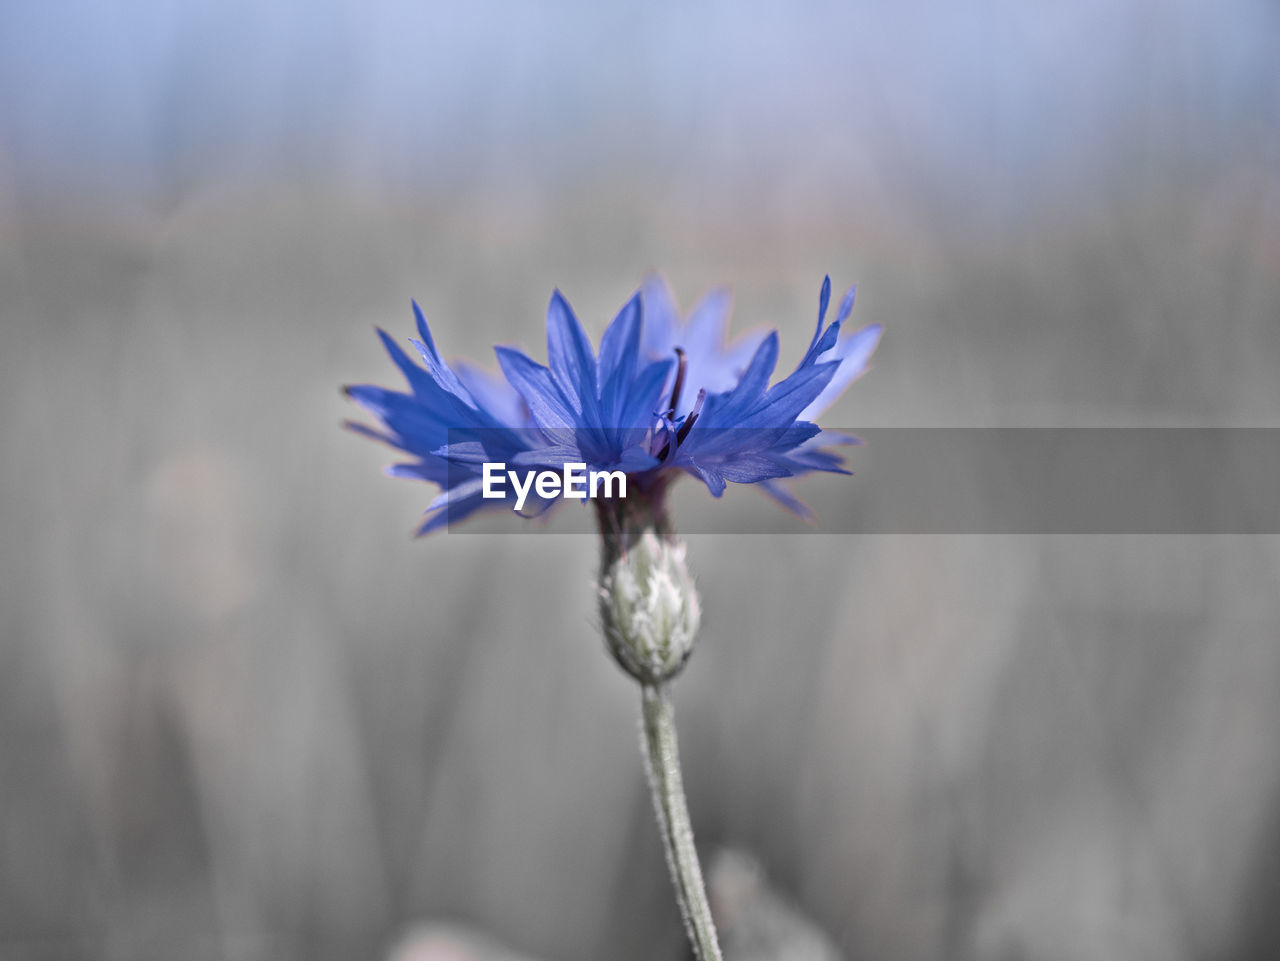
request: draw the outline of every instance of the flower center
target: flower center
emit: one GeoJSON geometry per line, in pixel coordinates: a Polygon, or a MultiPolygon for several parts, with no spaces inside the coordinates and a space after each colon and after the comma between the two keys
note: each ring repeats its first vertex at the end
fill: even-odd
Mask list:
{"type": "MultiPolygon", "coordinates": [[[[663,423],[675,427],[674,420],[685,381],[687,362],[686,353],[682,347],[676,346],[675,350],[678,365],[668,409],[663,419],[663,423]]],[[[679,424],[675,431],[675,447],[683,442],[700,414],[706,397],[706,388],[700,388],[693,409],[679,424]]],[[[668,438],[656,455],[660,461],[665,461],[673,452],[673,444],[670,438],[670,427],[665,427],[664,431],[668,438]]]]}

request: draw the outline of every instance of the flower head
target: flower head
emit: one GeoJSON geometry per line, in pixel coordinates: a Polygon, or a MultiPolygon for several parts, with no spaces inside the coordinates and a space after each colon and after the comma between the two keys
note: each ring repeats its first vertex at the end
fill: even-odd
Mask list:
{"type": "MultiPolygon", "coordinates": [[[[512,347],[495,347],[501,377],[464,363],[450,365],[441,358],[421,310],[414,304],[419,338],[411,340],[423,364],[416,363],[381,329],[383,344],[408,381],[407,393],[370,385],[348,386],[347,393],[382,421],[379,429],[349,422],[351,429],[391,444],[413,459],[389,468],[390,474],[430,481],[442,487],[418,533],[425,533],[481,510],[513,502],[485,496],[484,464],[499,462],[526,470],[562,470],[566,464],[585,464],[590,471],[622,471],[643,498],[660,511],[662,490],[680,471],[698,478],[719,498],[729,482],[758,484],[793,511],[806,510],[779,482],[784,478],[815,471],[844,472],[841,458],[830,447],[853,439],[823,431],[812,422],[865,368],[882,332],[878,324],[847,332],[842,327],[853,306],[853,289],[846,294],[831,324],[824,323],[830,298],[830,278],[822,283],[816,332],[795,371],[770,385],[780,349],[777,331],[726,341],[729,296],[720,290],[709,295],[683,319],[662,281],[653,277],[624,306],[606,330],[596,351],[561,292],[554,292],[547,313],[547,366],[512,347]]],[[[533,494],[526,500],[525,514],[548,510],[556,499],[533,494]]]]}

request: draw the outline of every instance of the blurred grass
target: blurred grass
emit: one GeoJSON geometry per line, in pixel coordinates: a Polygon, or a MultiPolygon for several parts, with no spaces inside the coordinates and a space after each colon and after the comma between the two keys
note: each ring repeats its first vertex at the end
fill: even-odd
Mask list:
{"type": "MultiPolygon", "coordinates": [[[[686,206],[591,187],[511,207],[468,197],[417,204],[331,192],[212,188],[129,223],[23,209],[0,262],[6,341],[0,386],[6,447],[0,586],[0,958],[342,958],[378,956],[417,917],[456,916],[540,957],[674,958],[682,944],[634,748],[636,696],[603,655],[590,618],[594,546],[579,536],[408,536],[430,492],[377,474],[394,455],[342,432],[341,382],[394,380],[369,326],[409,334],[408,297],[420,299],[447,354],[484,358],[492,341],[520,341],[540,355],[541,312],[554,283],[597,335],[648,266],[666,267],[685,303],[713,282],[735,286],[738,325],[781,325],[786,357],[803,349],[821,273],[861,284],[855,319],[889,328],[874,369],[829,416],[867,425],[1272,424],[1280,418],[1280,193],[1263,170],[1233,168],[1209,181],[1119,192],[1095,204],[989,230],[888,205],[861,218],[812,215],[802,231],[762,215],[698,217],[686,206]]],[[[1275,538],[795,537],[692,539],[708,617],[704,644],[677,692],[699,839],[747,846],[853,957],[1246,958],[1278,942],[1273,921],[1249,905],[1276,876],[1278,552],[1275,538]]],[[[685,490],[676,511],[774,509],[747,492],[714,505],[685,490]]]]}

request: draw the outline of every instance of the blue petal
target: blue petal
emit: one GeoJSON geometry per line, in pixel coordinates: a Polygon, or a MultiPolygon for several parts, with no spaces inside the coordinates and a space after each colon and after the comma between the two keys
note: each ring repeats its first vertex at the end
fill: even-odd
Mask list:
{"type": "Polygon", "coordinates": [[[435,382],[426,371],[416,365],[408,356],[380,326],[376,331],[385,349],[396,365],[402,372],[412,389],[417,393],[428,390],[435,382]]]}
{"type": "Polygon", "coordinates": [[[664,278],[656,272],[651,272],[644,278],[641,291],[643,310],[642,349],[646,357],[653,359],[669,356],[678,343],[679,309],[664,278]]]}
{"type": "Polygon", "coordinates": [[[390,435],[378,431],[358,422],[345,419],[342,424],[344,428],[367,437],[399,448],[404,449],[398,439],[390,435]]]}
{"type": "Polygon", "coordinates": [[[439,360],[439,356],[423,312],[415,299],[410,301],[415,318],[417,330],[425,348],[435,359],[439,360]]]}
{"type": "Polygon", "coordinates": [[[704,482],[714,497],[721,498],[726,488],[726,480],[714,469],[696,464],[691,464],[690,468],[696,476],[704,482]]]}
{"type": "Polygon", "coordinates": [[[601,426],[608,428],[619,426],[619,413],[624,404],[624,393],[633,381],[638,360],[641,328],[641,301],[638,293],[630,299],[607,329],[602,339],[597,374],[600,384],[601,410],[601,426]]]}
{"type": "Polygon", "coordinates": [[[709,290],[691,309],[685,326],[687,345],[691,352],[697,351],[710,353],[721,347],[727,332],[728,318],[732,305],[732,292],[726,288],[720,287],[709,290]]]}
{"type": "Polygon", "coordinates": [[[498,423],[515,426],[527,423],[529,418],[529,409],[522,397],[506,380],[484,369],[466,362],[458,362],[455,369],[456,375],[480,409],[484,410],[498,423]]]}
{"type": "Polygon", "coordinates": [[[589,418],[597,408],[597,365],[590,342],[569,305],[557,289],[549,302],[546,321],[547,334],[548,366],[566,398],[589,418]]]}
{"type": "MultiPolygon", "coordinates": [[[[640,294],[637,292],[618,313],[603,335],[599,355],[598,374],[602,382],[619,375],[629,378],[634,372],[639,350],[642,314],[640,294]]],[[[603,392],[605,384],[601,382],[597,387],[603,392]]]]}
{"type": "Polygon", "coordinates": [[[398,435],[402,448],[416,452],[429,451],[445,443],[450,431],[471,430],[489,425],[488,420],[480,419],[478,414],[457,398],[441,392],[436,403],[426,404],[415,396],[386,390],[372,385],[353,385],[346,389],[350,397],[381,418],[385,425],[398,435]]]}
{"type": "Polygon", "coordinates": [[[817,344],[820,334],[822,333],[825,315],[829,305],[831,290],[831,284],[829,274],[824,279],[820,292],[820,300],[816,330],[809,349],[809,353],[813,352],[813,347],[817,344]]]}
{"type": "Polygon", "coordinates": [[[816,362],[817,358],[825,353],[835,346],[839,335],[841,325],[838,321],[833,323],[814,340],[802,361],[802,364],[811,364],[816,362]]]}
{"type": "Polygon", "coordinates": [[[835,346],[843,323],[851,312],[854,301],[855,288],[851,287],[845,294],[834,321],[825,331],[820,331],[820,335],[816,336],[805,356],[802,363],[808,363],[815,362],[835,346]]]}
{"type": "Polygon", "coordinates": [[[768,390],[760,409],[743,426],[789,424],[795,421],[799,413],[821,394],[839,368],[839,363],[827,363],[802,368],[768,390]]]}
{"type": "Polygon", "coordinates": [[[814,521],[814,514],[810,508],[783,485],[775,479],[766,479],[759,482],[759,486],[771,497],[788,510],[805,520],[810,522],[814,521]]]}
{"type": "Polygon", "coordinates": [[[453,441],[431,451],[433,455],[459,465],[466,464],[480,464],[494,459],[492,452],[484,443],[478,440],[470,441],[453,441]]]}
{"type": "Polygon", "coordinates": [[[511,465],[533,469],[537,467],[559,470],[567,463],[583,462],[584,458],[582,449],[575,445],[557,445],[543,447],[516,454],[511,459],[511,465]]]}
{"type": "Polygon", "coordinates": [[[828,429],[823,429],[808,442],[814,446],[818,447],[832,445],[840,445],[863,446],[865,442],[857,436],[828,429]]]}
{"type": "Polygon", "coordinates": [[[798,416],[801,420],[813,420],[834,403],[849,385],[866,371],[868,363],[877,346],[883,331],[881,325],[873,324],[862,328],[841,340],[826,359],[839,359],[839,369],[824,389],[798,416]]]}
{"type": "Polygon", "coordinates": [[[441,484],[446,483],[450,472],[449,464],[437,460],[435,461],[421,461],[413,463],[403,463],[395,464],[385,468],[385,473],[393,477],[423,480],[434,483],[441,484]]]}
{"type": "Polygon", "coordinates": [[[844,296],[836,315],[835,324],[841,324],[850,315],[854,305],[856,286],[851,286],[844,296]]]}
{"type": "Polygon", "coordinates": [[[549,426],[572,426],[578,422],[578,413],[571,408],[550,371],[517,349],[498,345],[495,350],[501,368],[508,381],[524,400],[535,423],[549,426]]]}
{"type": "Polygon", "coordinates": [[[658,466],[660,462],[654,457],[639,447],[634,446],[624,449],[620,458],[612,469],[620,469],[629,474],[641,473],[654,468],[658,466]]]}
{"type": "Polygon", "coordinates": [[[653,421],[653,411],[662,401],[663,395],[662,390],[674,361],[654,361],[645,367],[629,387],[626,399],[618,411],[617,423],[609,426],[623,429],[640,426],[650,426],[653,421]]]}
{"type": "Polygon", "coordinates": [[[720,472],[724,479],[737,483],[754,483],[765,479],[791,476],[794,472],[777,459],[764,454],[745,454],[728,459],[720,465],[720,472]]]}
{"type": "Polygon", "coordinates": [[[425,317],[416,301],[411,301],[421,341],[411,341],[419,351],[431,375],[443,389],[470,402],[471,399],[454,373],[443,360],[437,350],[429,330],[425,317]]]}
{"type": "Polygon", "coordinates": [[[484,481],[482,476],[475,476],[461,483],[441,491],[427,507],[427,511],[435,510],[452,502],[461,501],[482,492],[484,481]]]}
{"type": "Polygon", "coordinates": [[[477,492],[468,497],[450,501],[432,510],[428,509],[428,518],[416,531],[416,536],[423,536],[448,525],[458,523],[471,515],[480,511],[489,510],[505,507],[509,510],[511,505],[506,500],[483,498],[482,492],[477,492]]]}
{"type": "Polygon", "coordinates": [[[779,339],[776,331],[771,331],[757,349],[736,387],[730,393],[730,397],[734,403],[749,402],[762,395],[776,366],[779,346],[779,339]]]}

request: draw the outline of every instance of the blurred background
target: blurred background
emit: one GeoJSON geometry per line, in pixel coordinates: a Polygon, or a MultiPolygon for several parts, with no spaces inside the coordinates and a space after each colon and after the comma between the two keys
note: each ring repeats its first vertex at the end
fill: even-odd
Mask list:
{"type": "MultiPolygon", "coordinates": [[[[446,355],[490,360],[493,342],[519,342],[540,357],[545,301],[560,286],[595,337],[651,267],[664,270],[685,305],[716,283],[735,288],[735,327],[780,327],[785,364],[807,345],[820,278],[860,285],[854,320],[887,327],[874,367],[827,416],[828,423],[873,426],[1280,426],[1280,9],[1266,0],[1044,4],[569,3],[7,2],[0,17],[0,959],[378,959],[423,918],[467,924],[544,961],[680,958],[685,950],[637,752],[638,694],[603,653],[591,613],[595,544],[572,533],[409,536],[434,491],[378,474],[395,454],[343,431],[342,382],[398,383],[371,327],[411,335],[410,296],[422,305],[446,355]]],[[[690,538],[706,612],[702,645],[675,693],[698,842],[751,851],[782,897],[856,959],[1242,959],[1280,956],[1280,539],[1271,536],[824,536],[797,524],[789,535],[690,538]]],[[[776,510],[751,489],[715,502],[686,483],[674,512],[776,510]]]]}

